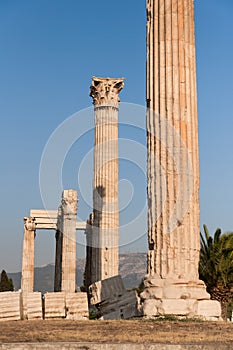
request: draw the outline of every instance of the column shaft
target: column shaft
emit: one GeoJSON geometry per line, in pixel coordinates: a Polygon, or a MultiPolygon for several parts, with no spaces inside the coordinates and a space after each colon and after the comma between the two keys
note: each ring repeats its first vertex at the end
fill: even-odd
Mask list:
{"type": "Polygon", "coordinates": [[[34,251],[35,229],[36,231],[35,219],[30,217],[25,217],[24,220],[24,235],[23,248],[22,265],[22,269],[21,288],[23,293],[32,292],[33,292],[34,288],[34,251]]]}
{"type": "Polygon", "coordinates": [[[123,87],[123,79],[97,78],[93,76],[93,82],[91,88],[91,93],[95,108],[95,134],[94,161],[93,206],[93,224],[89,238],[89,243],[93,246],[88,251],[93,261],[91,265],[91,283],[111,277],[118,274],[118,257],[119,223],[118,192],[118,108],[119,100],[118,93],[123,87]]]}
{"type": "Polygon", "coordinates": [[[54,287],[54,291],[57,292],[61,291],[61,286],[62,266],[62,237],[63,239],[62,230],[62,225],[61,206],[58,210],[57,230],[55,235],[56,241],[56,247],[55,264],[55,268],[54,287]]]}
{"type": "Polygon", "coordinates": [[[186,278],[194,280],[198,280],[199,232],[199,169],[197,115],[196,73],[193,0],[147,0],[147,7],[148,20],[147,25],[147,105],[149,109],[147,113],[148,170],[148,239],[149,243],[148,262],[148,275],[163,278],[186,278]]]}
{"type": "Polygon", "coordinates": [[[55,267],[55,271],[54,290],[57,292],[67,292],[74,293],[76,288],[76,230],[77,208],[77,191],[73,190],[64,190],[62,196],[62,203],[58,211],[58,216],[56,238],[56,250],[55,267]]]}

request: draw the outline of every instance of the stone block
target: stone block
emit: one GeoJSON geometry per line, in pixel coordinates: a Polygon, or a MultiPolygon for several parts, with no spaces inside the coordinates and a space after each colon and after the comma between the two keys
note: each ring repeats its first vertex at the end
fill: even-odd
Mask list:
{"type": "Polygon", "coordinates": [[[65,293],[59,292],[56,292],[52,293],[46,293],[44,297],[45,309],[45,311],[44,316],[45,314],[45,319],[52,318],[64,318],[66,317],[65,298],[65,293]]]}
{"type": "Polygon", "coordinates": [[[141,296],[142,299],[183,299],[206,300],[210,300],[210,295],[206,292],[206,288],[204,282],[199,280],[195,281],[191,281],[182,279],[174,279],[170,278],[168,279],[154,278],[150,278],[152,279],[147,279],[144,283],[146,287],[141,296]]]}
{"type": "Polygon", "coordinates": [[[198,300],[209,299],[210,297],[205,288],[201,288],[193,286],[185,285],[177,285],[179,284],[175,285],[165,286],[163,289],[163,298],[166,299],[193,299],[198,300]]]}
{"type": "Polygon", "coordinates": [[[139,299],[135,291],[128,292],[125,288],[122,281],[121,276],[118,275],[105,280],[99,281],[93,284],[89,287],[90,295],[91,305],[95,305],[99,312],[99,316],[103,319],[127,319],[139,316],[139,299]]]}
{"type": "Polygon", "coordinates": [[[26,319],[30,320],[35,319],[42,319],[42,296],[40,292],[35,292],[31,293],[22,293],[23,309],[23,318],[26,319]]]}
{"type": "Polygon", "coordinates": [[[90,299],[90,303],[93,305],[97,304],[101,302],[110,298],[114,298],[120,296],[126,292],[122,279],[120,275],[119,275],[100,281],[98,281],[89,286],[90,299]]]}
{"type": "Polygon", "coordinates": [[[137,293],[134,291],[130,291],[132,292],[127,292],[120,296],[110,299],[106,300],[100,304],[98,306],[100,314],[104,320],[109,319],[129,319],[138,316],[138,312],[139,298],[137,297],[137,293]]]}
{"type": "Polygon", "coordinates": [[[219,302],[215,300],[203,300],[201,301],[197,301],[195,310],[195,314],[207,320],[211,320],[211,318],[221,317],[221,306],[219,302]]]}
{"type": "Polygon", "coordinates": [[[21,298],[21,292],[1,292],[0,295],[0,321],[11,321],[20,320],[22,315],[21,298]]]}
{"type": "Polygon", "coordinates": [[[153,287],[155,286],[148,288],[147,288],[142,292],[140,296],[143,300],[152,299],[162,299],[163,297],[163,289],[159,287],[153,287]]]}
{"type": "Polygon", "coordinates": [[[194,309],[196,302],[195,300],[191,299],[181,300],[183,299],[162,299],[161,302],[160,306],[158,306],[158,314],[161,316],[171,315],[182,316],[193,316],[194,314],[194,309]]]}
{"type": "Polygon", "coordinates": [[[65,301],[66,313],[66,317],[67,319],[76,320],[85,320],[89,319],[88,301],[87,294],[87,293],[80,292],[78,293],[67,293],[66,296],[65,301]]]}
{"type": "Polygon", "coordinates": [[[152,317],[159,316],[158,309],[159,308],[161,307],[161,302],[160,300],[152,299],[148,299],[143,302],[142,313],[143,311],[143,316],[152,317]]]}

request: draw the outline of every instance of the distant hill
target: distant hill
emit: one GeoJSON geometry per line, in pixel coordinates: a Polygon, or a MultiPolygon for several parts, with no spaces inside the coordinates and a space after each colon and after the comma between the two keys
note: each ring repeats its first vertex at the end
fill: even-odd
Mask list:
{"type": "MultiPolygon", "coordinates": [[[[121,254],[119,257],[119,272],[123,279],[125,287],[129,289],[137,287],[146,274],[146,253],[131,253],[127,254],[121,254]]],[[[35,267],[35,284],[34,291],[41,291],[42,293],[49,292],[53,291],[54,285],[54,264],[50,264],[40,267],[35,267]]],[[[85,258],[81,259],[77,259],[77,264],[76,283],[78,289],[83,283],[83,274],[85,266],[85,258]]],[[[20,289],[21,279],[21,272],[16,273],[8,273],[8,277],[13,279],[15,290],[20,289]]]]}

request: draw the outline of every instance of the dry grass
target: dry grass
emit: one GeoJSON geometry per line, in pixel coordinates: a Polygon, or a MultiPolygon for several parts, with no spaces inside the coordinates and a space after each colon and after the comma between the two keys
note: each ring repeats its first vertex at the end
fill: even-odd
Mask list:
{"type": "Polygon", "coordinates": [[[193,322],[165,321],[134,320],[124,321],[79,321],[57,320],[49,320],[45,321],[28,321],[6,322],[0,322],[0,342],[54,342],[58,341],[81,342],[129,342],[142,343],[151,342],[157,343],[190,344],[233,344],[233,323],[213,322],[193,322]]]}

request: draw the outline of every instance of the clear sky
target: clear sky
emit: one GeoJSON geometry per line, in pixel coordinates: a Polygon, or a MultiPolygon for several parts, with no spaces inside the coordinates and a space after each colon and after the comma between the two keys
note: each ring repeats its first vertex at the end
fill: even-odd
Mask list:
{"type": "MultiPolygon", "coordinates": [[[[126,78],[125,88],[121,93],[121,102],[145,106],[145,0],[92,1],[68,0],[0,0],[0,108],[1,190],[0,215],[1,219],[0,232],[0,270],[4,268],[9,272],[20,271],[23,233],[23,217],[29,215],[29,210],[44,208],[39,183],[39,172],[42,153],[47,142],[56,128],[70,116],[88,107],[92,110],[89,89],[92,75],[126,78]]],[[[217,226],[226,231],[233,230],[233,136],[233,87],[233,27],[232,23],[233,7],[233,0],[195,0],[199,113],[199,127],[201,178],[201,225],[205,222],[212,232],[217,226]]],[[[146,213],[144,206],[146,199],[146,182],[143,163],[141,170],[137,161],[130,163],[124,156],[124,141],[120,147],[122,157],[120,164],[121,193],[126,194],[121,199],[121,221],[124,225],[140,216],[140,223],[121,230],[121,251],[146,251],[146,213]]],[[[78,126],[86,122],[88,132],[77,140],[71,148],[64,161],[62,172],[63,188],[76,188],[80,192],[79,219],[85,221],[91,210],[92,162],[92,154],[87,154],[92,147],[93,137],[91,114],[90,110],[78,115],[78,126]]],[[[120,113],[120,137],[131,141],[127,146],[142,158],[145,150],[145,133],[142,128],[144,121],[138,116],[142,127],[126,126],[120,113]],[[135,152],[133,142],[141,147],[135,152]]],[[[53,261],[55,241],[53,232],[37,232],[36,245],[36,265],[46,264],[53,261]]],[[[60,193],[53,193],[53,185],[56,181],[52,174],[46,185],[51,189],[51,209],[56,209],[60,200],[60,193]]],[[[83,255],[83,233],[78,233],[78,256],[83,255]]],[[[143,111],[138,106],[135,115],[143,111]]],[[[134,107],[130,107],[130,114],[134,107]]]]}

